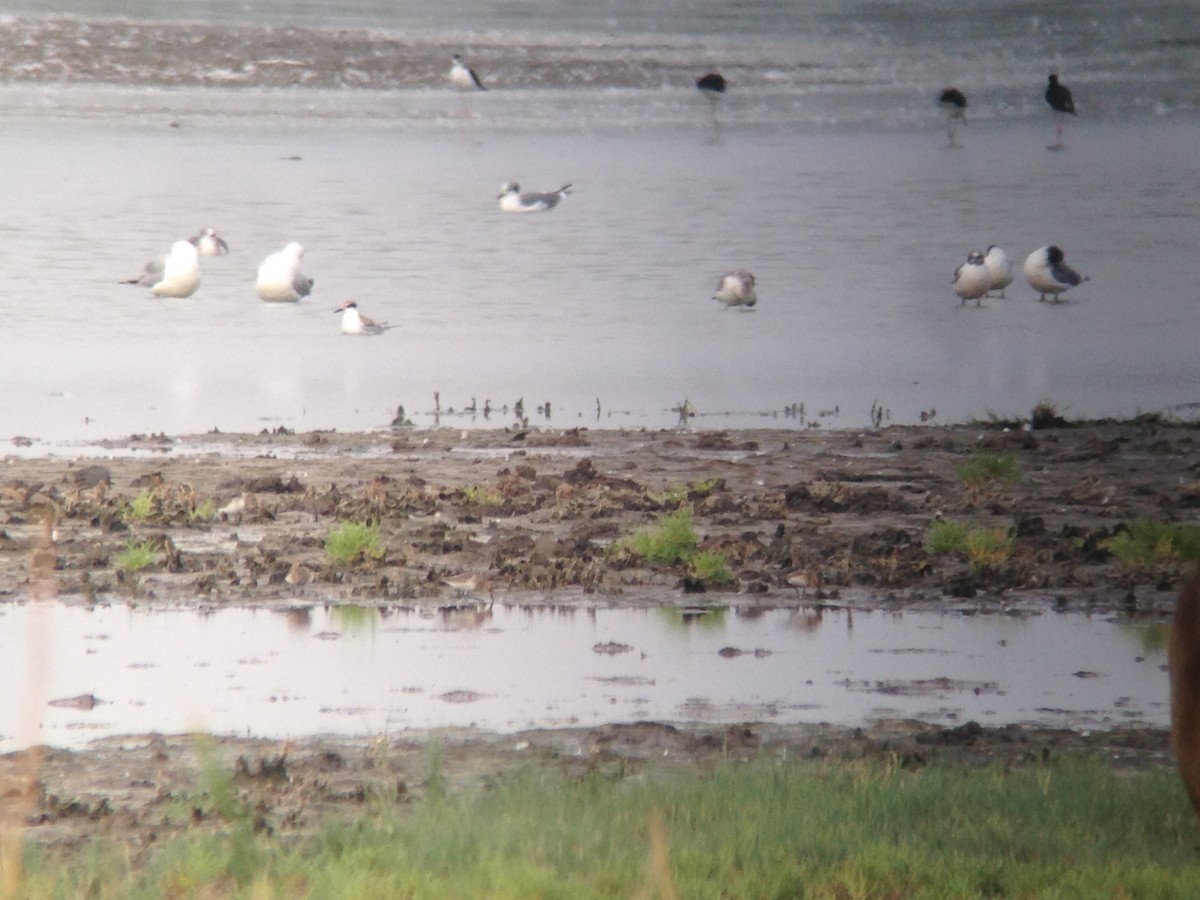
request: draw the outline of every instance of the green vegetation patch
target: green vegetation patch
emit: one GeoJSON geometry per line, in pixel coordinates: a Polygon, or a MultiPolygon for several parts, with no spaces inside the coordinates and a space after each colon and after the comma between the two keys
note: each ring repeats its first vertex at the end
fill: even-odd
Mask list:
{"type": "Polygon", "coordinates": [[[30,846],[19,872],[9,872],[5,883],[20,897],[441,898],[445,897],[562,898],[861,898],[1066,897],[1195,898],[1200,885],[1195,859],[1196,821],[1174,770],[1115,771],[1099,758],[1069,756],[1051,765],[937,766],[906,770],[888,762],[782,762],[772,759],[718,766],[711,771],[629,778],[603,771],[583,777],[562,771],[530,770],[493,782],[492,789],[449,793],[435,778],[426,792],[397,801],[375,793],[352,816],[309,833],[252,827],[220,779],[208,779],[215,796],[193,795],[182,814],[203,810],[202,824],[181,837],[163,838],[132,854],[120,840],[62,852],[30,846]]]}
{"type": "Polygon", "coordinates": [[[1019,465],[1013,455],[980,450],[954,468],[956,472],[965,485],[974,488],[981,488],[1012,485],[1020,479],[1019,465]]]}
{"type": "Polygon", "coordinates": [[[1104,542],[1103,546],[1123,564],[1133,569],[1149,569],[1159,565],[1175,563],[1191,563],[1200,561],[1200,526],[1147,520],[1138,520],[1104,542]]]}
{"type": "Polygon", "coordinates": [[[721,587],[731,585],[734,580],[729,571],[726,556],[716,551],[700,551],[698,534],[694,526],[691,508],[685,506],[659,518],[656,524],[614,543],[609,551],[612,556],[632,555],[652,563],[671,565],[684,564],[692,578],[702,581],[706,586],[721,587]]]}
{"type": "Polygon", "coordinates": [[[154,540],[136,541],[131,539],[126,546],[113,560],[113,564],[118,570],[128,574],[135,574],[148,567],[156,561],[158,546],[154,540]]]}
{"type": "Polygon", "coordinates": [[[330,560],[338,564],[351,565],[361,561],[376,561],[382,559],[387,551],[381,538],[378,524],[343,521],[329,533],[325,543],[325,551],[330,560]]]}
{"type": "Polygon", "coordinates": [[[655,526],[639,531],[618,544],[650,562],[670,564],[689,561],[698,551],[698,536],[694,527],[691,509],[686,507],[681,508],[660,518],[655,526]]]}
{"type": "Polygon", "coordinates": [[[1015,540],[1009,528],[973,526],[957,520],[941,519],[931,523],[926,532],[924,546],[926,552],[932,555],[955,555],[965,560],[974,568],[994,567],[1003,563],[1011,557],[1015,548],[1015,540]]]}
{"type": "Polygon", "coordinates": [[[156,515],[158,504],[154,494],[149,490],[143,490],[130,501],[122,513],[122,518],[127,522],[146,522],[156,515]]]}

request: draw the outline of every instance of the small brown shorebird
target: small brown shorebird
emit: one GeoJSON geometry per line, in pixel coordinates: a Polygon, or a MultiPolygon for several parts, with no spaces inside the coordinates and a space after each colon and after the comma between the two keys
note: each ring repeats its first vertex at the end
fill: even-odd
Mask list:
{"type": "Polygon", "coordinates": [[[490,593],[492,589],[490,581],[478,573],[472,572],[465,572],[448,576],[442,579],[442,583],[451,588],[454,592],[456,597],[465,598],[485,590],[490,593]]]}
{"type": "Polygon", "coordinates": [[[803,596],[810,588],[819,592],[822,585],[822,578],[819,570],[806,568],[797,568],[785,576],[785,580],[788,585],[799,592],[803,596]]]}

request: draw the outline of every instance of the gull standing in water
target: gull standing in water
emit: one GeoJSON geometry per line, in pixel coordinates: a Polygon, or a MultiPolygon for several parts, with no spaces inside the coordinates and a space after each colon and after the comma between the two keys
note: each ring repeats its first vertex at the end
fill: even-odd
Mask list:
{"type": "Polygon", "coordinates": [[[967,300],[974,299],[979,307],[982,298],[989,291],[990,279],[989,272],[984,262],[984,254],[978,250],[973,250],[968,254],[967,261],[956,268],[952,281],[955,293],[960,297],[960,304],[964,306],[967,300]]]}
{"type": "Polygon", "coordinates": [[[506,212],[540,212],[552,210],[569,193],[570,183],[563,186],[556,191],[545,193],[533,192],[521,193],[519,184],[515,182],[507,182],[501,187],[501,192],[498,196],[500,210],[506,212]]]}
{"type": "Polygon", "coordinates": [[[749,308],[755,306],[757,300],[755,288],[755,276],[747,270],[742,269],[728,272],[719,279],[716,293],[712,298],[721,302],[727,307],[743,306],[749,308]]]}
{"type": "Polygon", "coordinates": [[[354,300],[347,300],[333,312],[335,313],[342,312],[341,330],[344,335],[378,335],[393,327],[386,322],[378,323],[368,317],[361,315],[354,300]]]}
{"type": "Polygon", "coordinates": [[[298,269],[300,259],[304,253],[304,249],[298,242],[291,242],[280,251],[267,257],[258,269],[255,290],[260,299],[270,302],[295,302],[310,294],[314,282],[300,273],[298,269]]]}
{"type": "Polygon", "coordinates": [[[487,90],[474,70],[467,66],[460,54],[453,54],[452,63],[448,76],[452,83],[462,91],[487,90]]]}
{"type": "Polygon", "coordinates": [[[1006,287],[1011,284],[1013,279],[1010,262],[1005,251],[997,245],[989,245],[984,261],[989,273],[989,292],[999,290],[999,296],[1004,299],[1006,287]]]}
{"type": "Polygon", "coordinates": [[[1061,293],[1088,280],[1087,276],[1081,275],[1065,263],[1063,251],[1054,244],[1037,249],[1028,255],[1023,267],[1024,273],[1031,286],[1040,294],[1039,301],[1045,301],[1047,293],[1051,295],[1053,302],[1058,302],[1061,293]]]}
{"type": "Polygon", "coordinates": [[[1070,90],[1059,82],[1057,74],[1049,74],[1048,85],[1045,95],[1045,100],[1055,112],[1056,124],[1056,140],[1053,145],[1049,145],[1047,149],[1054,150],[1062,150],[1065,146],[1063,142],[1063,114],[1077,115],[1070,90]]]}
{"type": "Polygon", "coordinates": [[[195,246],[200,256],[209,256],[226,255],[229,251],[228,245],[217,233],[212,227],[205,227],[189,239],[190,243],[195,246]]]}
{"type": "Polygon", "coordinates": [[[169,254],[146,263],[141,276],[121,282],[150,288],[156,296],[185,298],[194,293],[200,284],[200,272],[197,249],[190,241],[181,240],[174,243],[169,254]]]}
{"type": "Polygon", "coordinates": [[[966,117],[967,99],[964,93],[955,87],[947,87],[940,93],[938,101],[940,106],[946,113],[949,122],[948,129],[948,146],[952,148],[959,148],[963,145],[958,144],[956,138],[958,121],[966,125],[966,117]]]}

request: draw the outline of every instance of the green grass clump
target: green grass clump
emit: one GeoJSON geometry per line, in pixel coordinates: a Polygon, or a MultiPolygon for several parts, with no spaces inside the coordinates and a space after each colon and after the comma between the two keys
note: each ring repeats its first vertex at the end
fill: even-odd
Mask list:
{"type": "Polygon", "coordinates": [[[693,525],[691,508],[683,507],[661,518],[656,526],[638,532],[621,543],[639,556],[651,562],[670,564],[689,561],[696,553],[698,548],[698,535],[693,525]]]}
{"type": "Polygon", "coordinates": [[[729,585],[734,579],[729,571],[727,561],[723,554],[711,551],[699,551],[691,559],[689,565],[691,576],[715,587],[729,585]]]}
{"type": "MultiPolygon", "coordinates": [[[[1116,771],[1098,757],[1064,756],[1051,766],[932,766],[910,770],[885,762],[781,762],[774,757],[687,774],[598,772],[585,777],[563,771],[531,770],[507,776],[485,791],[449,790],[433,775],[426,792],[400,800],[374,798],[349,817],[308,834],[288,830],[251,832],[236,813],[210,818],[180,837],[165,836],[133,854],[117,840],[64,854],[40,847],[28,848],[14,896],[410,898],[464,897],[627,898],[899,897],[926,900],[972,897],[1119,897],[1191,900],[1200,888],[1195,858],[1196,822],[1176,774],[1166,767],[1116,771]]],[[[194,805],[221,810],[221,805],[200,795],[194,805]]]]}
{"type": "Polygon", "coordinates": [[[701,580],[705,585],[720,587],[730,585],[734,580],[728,569],[727,561],[723,554],[713,551],[700,551],[699,538],[694,526],[690,507],[682,507],[661,517],[655,525],[615,542],[608,551],[614,556],[633,555],[653,563],[672,565],[685,564],[691,577],[701,580]]]}
{"type": "Polygon", "coordinates": [[[213,520],[216,515],[216,505],[210,497],[192,508],[188,512],[188,520],[193,523],[200,522],[207,522],[213,520]]]}
{"type": "Polygon", "coordinates": [[[931,555],[958,554],[965,552],[967,544],[967,536],[970,530],[967,524],[960,521],[948,519],[939,519],[933,521],[927,530],[924,541],[924,550],[931,555]]]}
{"type": "Polygon", "coordinates": [[[386,552],[386,548],[382,541],[377,523],[366,524],[349,521],[343,521],[330,532],[325,543],[325,553],[333,562],[348,565],[362,561],[382,559],[386,552]]]}
{"type": "Polygon", "coordinates": [[[154,516],[156,509],[156,503],[154,495],[150,490],[143,490],[129,502],[122,513],[122,518],[127,522],[146,522],[154,516]]]}
{"type": "Polygon", "coordinates": [[[971,458],[955,467],[956,472],[965,485],[973,489],[1010,485],[1019,480],[1020,474],[1018,463],[1011,454],[1003,454],[980,450],[973,454],[971,458]]]}
{"type": "Polygon", "coordinates": [[[965,554],[968,562],[975,568],[993,567],[1001,564],[1011,557],[1014,547],[1014,538],[1007,528],[977,528],[969,531],[967,536],[965,554]]]}
{"type": "Polygon", "coordinates": [[[127,574],[135,574],[153,564],[157,556],[157,544],[151,540],[137,542],[131,539],[126,545],[125,549],[116,556],[113,561],[115,568],[127,574]]]}
{"type": "Polygon", "coordinates": [[[1200,526],[1147,520],[1136,520],[1125,529],[1104,542],[1103,546],[1123,564],[1132,569],[1149,569],[1163,564],[1200,562],[1200,526]]]}
{"type": "Polygon", "coordinates": [[[931,523],[925,535],[924,548],[930,555],[956,555],[964,559],[974,568],[994,567],[1010,559],[1015,548],[1015,541],[1010,529],[973,526],[956,520],[940,519],[931,523]]]}

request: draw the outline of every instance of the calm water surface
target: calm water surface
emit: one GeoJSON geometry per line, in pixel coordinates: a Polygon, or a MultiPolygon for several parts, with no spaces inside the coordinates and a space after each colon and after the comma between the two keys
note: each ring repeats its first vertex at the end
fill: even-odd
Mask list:
{"type": "Polygon", "coordinates": [[[512,417],[433,417],[435,393],[447,407],[551,403],[550,426],[672,426],[686,398],[701,425],[796,425],[779,412],[803,402],[807,420],[860,428],[878,403],[894,423],[1024,414],[1044,398],[1072,416],[1193,413],[1198,400],[1196,246],[1198,239],[1199,24],[1192,3],[1090,2],[1059,7],[983,0],[889,4],[812,0],[744,5],[705,1],[508,4],[217,2],[187,8],[144,0],[82,0],[10,6],[0,26],[8,51],[0,62],[0,182],[7,204],[0,230],[0,306],[7,336],[0,380],[0,434],[67,442],[151,431],[385,427],[401,403],[416,424],[503,425],[512,417]],[[1002,244],[1017,265],[1032,248],[1055,242],[1090,280],[1058,307],[1035,303],[1021,280],[982,310],[957,308],[949,277],[971,248],[1002,244]],[[159,301],[116,282],[204,224],[216,226],[234,247],[229,258],[206,262],[202,289],[188,301],[159,301]],[[299,306],[268,309],[250,291],[257,263],[290,240],[302,241],[316,292],[299,306]],[[543,191],[573,181],[576,192],[550,216],[500,216],[494,195],[509,178],[543,191]],[[1054,125],[1041,95],[1052,67],[1073,87],[1081,116],[1069,123],[1066,153],[1046,152],[1054,125]],[[725,312],[709,299],[718,274],[738,266],[758,274],[761,301],[754,313],[725,312]],[[934,95],[952,81],[972,97],[963,151],[949,151],[934,95]],[[332,309],[352,296],[368,315],[400,326],[376,340],[341,338],[332,309]],[[462,50],[483,69],[494,90],[463,99],[445,83],[448,54],[462,50]],[[713,116],[691,79],[717,65],[734,85],[713,116]]]}
{"type": "MultiPolygon", "coordinates": [[[[663,426],[679,420],[672,408],[689,399],[702,425],[786,425],[778,411],[802,402],[810,416],[837,409],[827,423],[860,428],[876,400],[900,423],[936,408],[938,421],[1025,413],[1045,397],[1071,415],[1126,415],[1196,402],[1200,378],[1193,255],[1200,204],[1196,122],[1170,119],[1123,126],[1077,123],[1068,153],[1045,152],[1046,124],[972,126],[967,151],[945,151],[938,131],[728,134],[711,144],[703,129],[633,134],[480,134],[464,119],[458,132],[431,135],[379,124],[350,128],[303,120],[285,127],[199,125],[178,129],[136,124],[29,121],[13,124],[0,142],[0,180],[8,215],[0,230],[0,304],[8,337],[0,405],[3,432],[50,440],[76,440],[135,432],[387,426],[398,403],[420,424],[433,424],[434,391],[445,408],[552,401],[552,425],[663,426]],[[1005,299],[961,309],[950,288],[950,273],[969,248],[1000,242],[1016,260],[1049,241],[1064,246],[1068,260],[1092,279],[1057,305],[1037,303],[1018,277],[1005,299]],[[205,263],[201,290],[189,300],[155,300],[145,289],[117,284],[174,239],[206,223],[216,224],[234,251],[205,263]],[[302,269],[317,280],[312,298],[284,307],[262,304],[251,292],[257,262],[292,239],[309,248],[302,269]],[[508,177],[547,189],[572,180],[576,192],[548,216],[501,215],[494,195],[508,177]],[[717,274],[738,265],[758,274],[761,302],[753,312],[726,311],[710,300],[717,274]],[[331,310],[347,298],[399,328],[371,339],[342,337],[331,310]]],[[[451,424],[506,424],[510,417],[450,419],[451,424]]]]}
{"type": "Polygon", "coordinates": [[[909,717],[947,725],[972,719],[992,725],[1015,722],[1102,728],[1137,723],[1164,725],[1168,718],[1165,654],[1153,631],[1097,617],[1052,614],[1020,618],[921,613],[770,611],[719,610],[691,618],[674,609],[533,610],[495,606],[489,615],[342,608],[275,611],[235,609],[208,612],[7,604],[0,612],[0,678],[31,705],[38,725],[35,736],[21,724],[31,707],[9,702],[0,706],[0,752],[34,740],[75,747],[95,737],[148,730],[176,732],[194,729],[260,736],[297,737],[320,733],[367,736],[414,728],[467,725],[504,732],[527,728],[648,719],[677,722],[861,723],[880,717],[909,717]],[[101,702],[87,711],[48,702],[90,694],[101,702]]]}

